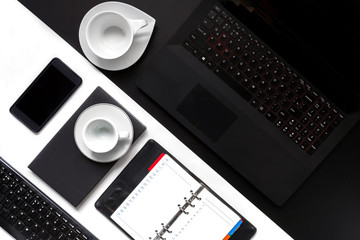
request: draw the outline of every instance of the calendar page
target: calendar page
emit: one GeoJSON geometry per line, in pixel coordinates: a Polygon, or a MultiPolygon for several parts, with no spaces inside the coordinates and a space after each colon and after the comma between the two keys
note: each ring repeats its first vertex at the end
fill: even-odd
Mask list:
{"type": "Polygon", "coordinates": [[[232,230],[237,229],[242,222],[239,216],[229,208],[197,181],[168,155],[163,155],[153,167],[146,176],[126,199],[111,216],[114,221],[132,237],[137,240],[162,239],[161,237],[168,239],[178,240],[199,239],[227,239],[232,230]],[[196,198],[191,196],[198,192],[196,198]],[[166,232],[162,227],[167,227],[166,232]],[[192,199],[191,203],[188,201],[192,199]]]}

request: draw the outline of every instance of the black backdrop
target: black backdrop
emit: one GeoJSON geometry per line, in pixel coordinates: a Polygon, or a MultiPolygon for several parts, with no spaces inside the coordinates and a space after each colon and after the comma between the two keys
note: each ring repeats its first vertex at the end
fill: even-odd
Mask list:
{"type": "MultiPolygon", "coordinates": [[[[102,72],[168,129],[231,184],[292,237],[296,239],[302,239],[306,240],[313,239],[360,239],[360,148],[360,124],[357,125],[291,198],[281,208],[275,205],[243,178],[233,170],[185,128],[136,87],[135,80],[146,68],[147,64],[160,48],[170,37],[200,0],[124,0],[123,2],[130,4],[149,14],[156,19],[156,26],[151,40],[147,49],[141,59],[133,66],[125,70],[113,72],[101,70],[102,72]]],[[[90,8],[104,1],[98,0],[19,0],[23,4],[78,51],[83,55],[78,39],[78,31],[82,18],[90,8]]],[[[245,216],[250,220],[252,216],[245,216]]],[[[262,226],[256,226],[259,230],[262,226]]]]}

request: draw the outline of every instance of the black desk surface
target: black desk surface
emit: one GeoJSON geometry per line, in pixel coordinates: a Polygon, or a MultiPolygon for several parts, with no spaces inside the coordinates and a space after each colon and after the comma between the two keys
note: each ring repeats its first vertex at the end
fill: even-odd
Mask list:
{"type": "MultiPolygon", "coordinates": [[[[128,69],[115,72],[101,71],[106,75],[117,85],[168,129],[208,164],[291,236],[295,239],[356,239],[360,239],[360,181],[360,123],[356,126],[301,187],[290,200],[281,207],[276,206],[248,182],[233,170],[179,123],[136,87],[135,80],[145,68],[147,64],[160,48],[170,37],[194,7],[198,4],[199,0],[123,0],[147,13],[156,19],[156,26],[150,43],[142,58],[134,65],[128,69]]],[[[78,39],[78,29],[82,18],[90,8],[104,1],[100,0],[51,0],[19,0],[21,2],[77,50],[82,53],[78,39]]]]}

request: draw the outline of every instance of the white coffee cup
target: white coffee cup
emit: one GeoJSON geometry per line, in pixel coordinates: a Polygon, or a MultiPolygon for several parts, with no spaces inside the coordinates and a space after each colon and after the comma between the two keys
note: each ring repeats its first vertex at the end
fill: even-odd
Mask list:
{"type": "Polygon", "coordinates": [[[125,131],[118,131],[114,123],[108,119],[104,118],[95,118],[88,121],[83,128],[82,137],[85,144],[90,150],[96,153],[105,153],[110,151],[115,148],[118,142],[122,139],[129,138],[130,133],[125,131]]]}
{"type": "Polygon", "coordinates": [[[134,36],[137,32],[140,29],[147,25],[147,21],[143,19],[129,19],[120,14],[116,12],[110,11],[105,11],[97,14],[91,18],[86,28],[86,39],[89,47],[94,54],[101,58],[110,60],[119,58],[127,52],[132,44],[134,36]]]}

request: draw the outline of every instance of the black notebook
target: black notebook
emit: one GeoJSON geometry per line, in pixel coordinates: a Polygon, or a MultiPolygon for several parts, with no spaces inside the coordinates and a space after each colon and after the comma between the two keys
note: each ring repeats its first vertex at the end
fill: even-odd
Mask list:
{"type": "Polygon", "coordinates": [[[143,148],[103,194],[96,203],[96,208],[100,211],[133,239],[149,239],[158,240],[167,238],[176,240],[187,239],[235,239],[249,239],[256,233],[256,228],[238,213],[197,177],[187,169],[158,144],[153,140],[149,140],[143,148]]]}
{"type": "Polygon", "coordinates": [[[146,127],[140,122],[128,111],[100,87],[97,87],[92,93],[52,139],[31,163],[28,167],[41,178],[50,186],[60,194],[73,205],[77,207],[80,203],[113,166],[116,162],[101,163],[90,160],[81,153],[76,144],[74,138],[74,126],[77,119],[82,112],[89,107],[95,104],[102,103],[108,103],[113,104],[123,109],[128,115],[134,127],[134,142],[145,131],[146,127]]]}

